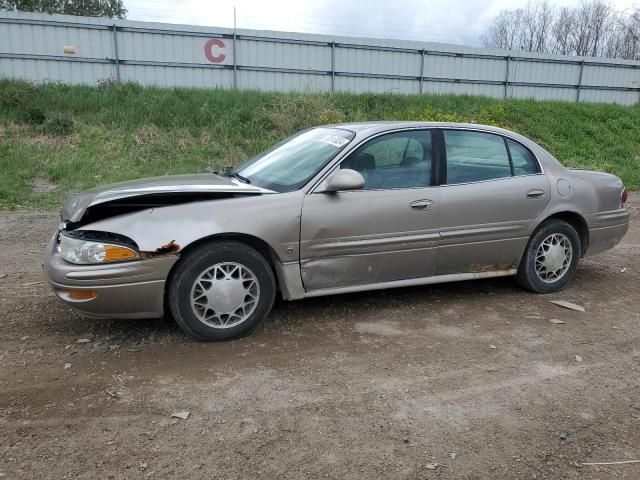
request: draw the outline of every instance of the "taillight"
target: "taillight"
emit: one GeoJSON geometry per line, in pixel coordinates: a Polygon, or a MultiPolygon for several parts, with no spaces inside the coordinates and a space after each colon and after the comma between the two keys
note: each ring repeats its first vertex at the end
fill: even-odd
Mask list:
{"type": "Polygon", "coordinates": [[[621,206],[624,206],[626,202],[628,197],[628,193],[626,187],[623,187],[623,189],[621,193],[621,206]]]}

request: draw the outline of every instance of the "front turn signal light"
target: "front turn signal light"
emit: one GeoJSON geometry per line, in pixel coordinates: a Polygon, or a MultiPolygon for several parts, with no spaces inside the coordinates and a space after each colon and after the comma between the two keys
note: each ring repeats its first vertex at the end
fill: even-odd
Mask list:
{"type": "Polygon", "coordinates": [[[104,260],[102,260],[106,262],[110,262],[135,259],[139,255],[133,250],[129,248],[123,246],[104,244],[104,260]]]}

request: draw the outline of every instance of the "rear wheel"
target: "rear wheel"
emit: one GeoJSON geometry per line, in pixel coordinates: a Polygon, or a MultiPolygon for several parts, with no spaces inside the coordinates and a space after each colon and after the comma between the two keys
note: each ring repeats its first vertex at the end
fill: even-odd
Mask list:
{"type": "Polygon", "coordinates": [[[577,231],[568,223],[558,219],[552,219],[543,223],[532,235],[519,267],[516,278],[517,282],[526,289],[539,293],[550,293],[561,289],[574,275],[577,268],[581,252],[581,242],[577,231]]]}
{"type": "Polygon", "coordinates": [[[227,340],[246,334],[254,329],[266,318],[273,304],[276,287],[272,269],[264,257],[252,248],[242,243],[229,241],[212,241],[197,247],[183,256],[171,278],[168,287],[168,301],[171,312],[176,321],[185,332],[201,340],[227,340]]]}

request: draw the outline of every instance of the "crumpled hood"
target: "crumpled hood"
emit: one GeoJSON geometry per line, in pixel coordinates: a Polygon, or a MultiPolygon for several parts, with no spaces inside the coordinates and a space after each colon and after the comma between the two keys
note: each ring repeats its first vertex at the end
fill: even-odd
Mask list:
{"type": "Polygon", "coordinates": [[[191,194],[204,193],[244,193],[249,194],[274,193],[269,190],[243,183],[235,179],[212,174],[190,174],[188,175],[176,175],[146,178],[122,182],[90,189],[80,193],[72,195],[63,205],[61,212],[62,219],[66,221],[77,222],[81,220],[86,210],[92,206],[126,198],[139,197],[147,195],[155,195],[185,193],[191,194]]]}

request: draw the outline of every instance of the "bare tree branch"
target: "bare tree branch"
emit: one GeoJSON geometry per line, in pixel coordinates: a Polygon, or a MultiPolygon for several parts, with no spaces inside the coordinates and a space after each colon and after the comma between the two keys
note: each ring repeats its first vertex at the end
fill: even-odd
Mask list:
{"type": "Polygon", "coordinates": [[[575,7],[554,7],[546,0],[532,0],[525,8],[501,11],[496,17],[492,25],[480,39],[482,44],[486,47],[506,49],[519,49],[534,52],[584,56],[601,56],[640,60],[640,9],[636,9],[632,14],[628,15],[613,10],[605,0],[583,0],[575,7]]]}

